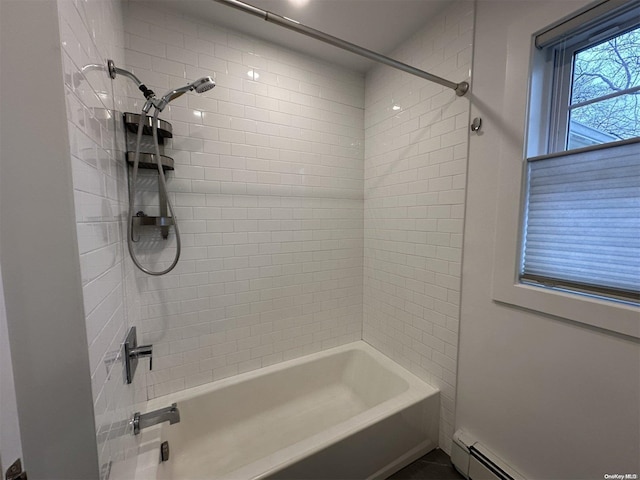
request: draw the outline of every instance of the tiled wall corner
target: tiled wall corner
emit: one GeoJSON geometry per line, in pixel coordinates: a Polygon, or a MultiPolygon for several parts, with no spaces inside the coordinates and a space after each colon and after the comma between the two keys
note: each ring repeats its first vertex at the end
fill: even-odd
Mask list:
{"type": "Polygon", "coordinates": [[[122,123],[115,110],[126,98],[122,84],[110,80],[105,68],[108,59],[113,59],[117,64],[124,65],[124,31],[120,1],[90,1],[58,0],[58,7],[69,133],[78,237],[95,417],[101,477],[106,478],[111,470],[111,478],[132,478],[132,470],[122,466],[137,454],[137,446],[127,422],[134,410],[135,392],[145,392],[144,376],[139,376],[135,385],[124,385],[121,344],[134,318],[130,318],[131,304],[136,302],[136,292],[126,285],[126,274],[131,268],[124,256],[122,223],[125,217],[127,197],[126,180],[121,149],[122,123]]]}
{"type": "MultiPolygon", "coordinates": [[[[469,99],[457,97],[453,91],[410,75],[383,67],[377,67],[367,74],[365,110],[365,235],[363,339],[390,357],[441,390],[440,447],[449,452],[453,429],[458,331],[463,222],[467,157],[469,99]]],[[[473,20],[473,2],[461,1],[450,6],[394,52],[393,57],[445,78],[460,81],[468,79],[470,68],[473,20]]]]}
{"type": "MultiPolygon", "coordinates": [[[[149,399],[348,342],[361,339],[363,244],[363,132],[364,76],[190,17],[137,2],[126,2],[126,66],[159,94],[205,75],[214,76],[217,87],[201,95],[187,94],[173,102],[160,116],[173,124],[174,136],[166,146],[166,154],[174,158],[177,168],[168,175],[169,191],[179,217],[183,250],[177,269],[163,277],[149,277],[137,271],[135,280],[141,293],[141,330],[144,342],[154,344],[154,370],[147,375],[149,399]]],[[[176,246],[173,231],[165,242],[156,232],[144,237],[137,251],[142,263],[154,269],[163,269],[172,261],[176,246]]],[[[140,182],[140,208],[152,214],[157,203],[155,173],[140,182]]]]}

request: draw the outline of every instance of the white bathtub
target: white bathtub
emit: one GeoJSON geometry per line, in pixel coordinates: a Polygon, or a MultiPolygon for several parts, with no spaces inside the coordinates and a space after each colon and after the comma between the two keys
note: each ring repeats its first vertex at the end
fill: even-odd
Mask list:
{"type": "Polygon", "coordinates": [[[149,401],[147,410],[156,410],[177,401],[181,416],[180,423],[147,429],[140,434],[143,453],[138,460],[137,479],[346,479],[384,478],[436,447],[438,437],[439,391],[415,377],[364,342],[349,344],[149,401]],[[159,463],[159,445],[164,439],[170,442],[170,460],[159,463]]]}

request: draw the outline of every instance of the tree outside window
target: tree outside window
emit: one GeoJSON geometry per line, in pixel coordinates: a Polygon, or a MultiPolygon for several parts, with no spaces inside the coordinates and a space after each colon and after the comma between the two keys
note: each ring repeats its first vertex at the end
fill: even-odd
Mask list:
{"type": "Polygon", "coordinates": [[[569,107],[570,113],[568,143],[567,147],[571,149],[614,141],[632,138],[640,136],[640,26],[622,34],[577,52],[574,56],[572,77],[573,81],[569,107]]]}

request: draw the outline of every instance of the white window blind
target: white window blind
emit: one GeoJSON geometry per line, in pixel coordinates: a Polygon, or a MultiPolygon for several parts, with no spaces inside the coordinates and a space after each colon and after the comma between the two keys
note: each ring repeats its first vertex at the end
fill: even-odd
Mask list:
{"type": "Polygon", "coordinates": [[[528,159],[527,213],[524,226],[523,251],[520,276],[522,281],[610,296],[640,302],[640,142],[635,139],[627,141],[548,155],[528,159]]]}

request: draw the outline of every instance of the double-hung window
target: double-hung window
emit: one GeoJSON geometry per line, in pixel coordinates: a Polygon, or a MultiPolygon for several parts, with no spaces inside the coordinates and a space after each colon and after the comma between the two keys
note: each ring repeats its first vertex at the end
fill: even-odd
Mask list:
{"type": "Polygon", "coordinates": [[[573,19],[537,35],[535,40],[543,71],[531,96],[527,168],[519,278],[522,283],[601,297],[617,301],[640,303],[640,1],[624,2],[609,0],[573,19]]]}

